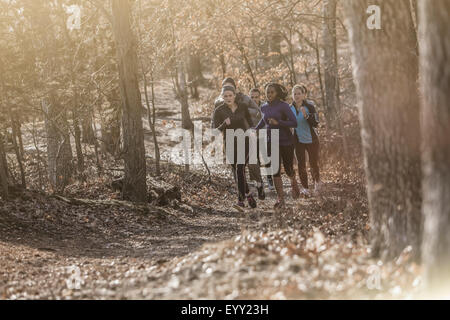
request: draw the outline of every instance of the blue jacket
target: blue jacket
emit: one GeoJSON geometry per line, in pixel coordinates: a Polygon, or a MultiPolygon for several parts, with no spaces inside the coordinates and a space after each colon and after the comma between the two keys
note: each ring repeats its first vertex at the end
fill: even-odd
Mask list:
{"type": "Polygon", "coordinates": [[[307,118],[304,117],[302,112],[297,110],[295,102],[291,105],[291,109],[295,116],[297,121],[297,126],[295,129],[295,136],[297,141],[306,144],[311,144],[314,142],[318,141],[318,135],[316,129],[319,124],[319,118],[313,102],[308,100],[303,100],[302,106],[306,108],[307,118]]]}

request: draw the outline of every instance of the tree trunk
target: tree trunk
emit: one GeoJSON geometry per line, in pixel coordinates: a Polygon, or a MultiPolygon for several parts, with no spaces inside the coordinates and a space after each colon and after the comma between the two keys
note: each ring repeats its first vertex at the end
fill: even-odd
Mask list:
{"type": "Polygon", "coordinates": [[[326,103],[325,105],[326,111],[325,113],[328,127],[333,128],[338,127],[336,122],[339,109],[339,99],[338,70],[336,52],[336,0],[324,0],[323,5],[323,14],[324,18],[323,23],[323,36],[324,58],[324,72],[325,88],[326,103]]]}
{"type": "MultiPolygon", "coordinates": [[[[290,82],[290,86],[293,87],[297,82],[296,72],[295,68],[294,51],[292,31],[293,30],[289,30],[289,36],[283,33],[282,36],[286,42],[288,46],[288,49],[289,53],[288,57],[282,55],[282,57],[289,71],[290,82]]],[[[307,74],[305,74],[306,76],[307,78],[307,74]]]]}
{"type": "Polygon", "coordinates": [[[15,110],[12,114],[13,118],[12,122],[13,135],[14,136],[16,137],[18,142],[18,146],[21,158],[23,161],[24,153],[24,149],[22,136],[21,127],[21,120],[19,119],[16,111],[15,110]]]}
{"type": "Polygon", "coordinates": [[[150,78],[151,84],[151,92],[152,96],[151,99],[153,110],[151,110],[149,97],[148,96],[148,88],[147,77],[144,70],[143,72],[144,90],[145,94],[145,98],[147,109],[147,115],[149,126],[152,132],[153,141],[154,145],[154,151],[155,159],[156,173],[155,171],[156,176],[161,176],[160,161],[160,153],[156,130],[155,126],[156,118],[155,98],[154,85],[153,70],[151,70],[150,78]]]}
{"type": "Polygon", "coordinates": [[[109,108],[101,111],[101,102],[99,102],[98,107],[98,111],[101,118],[101,143],[102,141],[101,148],[103,153],[109,153],[115,157],[120,157],[121,123],[121,111],[120,103],[121,103],[118,90],[113,89],[107,97],[109,104],[109,108]]]}
{"type": "Polygon", "coordinates": [[[131,27],[131,13],[130,2],[121,0],[112,0],[113,27],[113,31],[116,43],[120,85],[122,102],[122,115],[123,143],[124,147],[123,156],[125,164],[125,172],[124,183],[122,193],[123,198],[135,202],[146,202],[148,198],[146,183],[146,165],[142,118],[141,119],[142,105],[141,96],[139,88],[137,56],[135,39],[131,27]]]}
{"type": "Polygon", "coordinates": [[[227,70],[227,66],[223,52],[221,52],[221,54],[219,56],[219,60],[221,67],[222,74],[222,78],[223,80],[226,76],[227,70]]]}
{"type": "Polygon", "coordinates": [[[68,127],[66,111],[62,106],[57,103],[57,98],[52,95],[49,105],[43,101],[43,110],[45,113],[45,122],[47,138],[48,173],[49,180],[55,193],[62,193],[68,184],[72,174],[72,151],[70,141],[69,127],[68,127]]]}
{"type": "Polygon", "coordinates": [[[199,97],[199,91],[198,89],[199,85],[203,82],[204,78],[203,74],[202,73],[202,67],[200,57],[198,54],[194,53],[190,53],[189,56],[189,61],[188,76],[189,86],[191,90],[191,95],[193,99],[198,99],[199,97]]]}
{"type": "Polygon", "coordinates": [[[74,132],[75,144],[76,148],[77,160],[78,172],[81,174],[84,170],[84,158],[82,150],[81,139],[81,129],[80,129],[78,113],[76,109],[76,107],[74,107],[72,111],[73,122],[74,132]]]}
{"type": "MultiPolygon", "coordinates": [[[[181,105],[182,127],[184,129],[192,131],[194,128],[190,115],[189,108],[188,96],[186,82],[186,78],[184,68],[184,64],[181,64],[179,70],[178,93],[181,105]]],[[[190,168],[190,164],[185,162],[185,172],[189,172],[190,168]]]]}
{"type": "Polygon", "coordinates": [[[430,288],[441,289],[450,286],[450,130],[450,2],[446,0],[439,0],[429,1],[419,0],[419,14],[421,75],[423,98],[421,117],[422,129],[423,197],[424,233],[423,254],[426,267],[426,279],[430,288]]]}
{"type": "Polygon", "coordinates": [[[0,181],[1,193],[3,200],[7,200],[9,196],[8,181],[8,170],[7,166],[6,157],[4,146],[4,138],[2,134],[0,132],[0,181]]]}
{"type": "Polygon", "coordinates": [[[275,34],[269,37],[269,47],[270,53],[268,54],[271,54],[270,59],[271,67],[275,67],[279,66],[282,61],[281,52],[281,45],[282,37],[277,31],[275,34]]]}
{"type": "Polygon", "coordinates": [[[414,32],[409,15],[409,0],[349,0],[344,2],[349,26],[350,41],[353,55],[353,69],[360,111],[365,168],[368,184],[369,210],[370,210],[373,254],[386,259],[396,257],[406,246],[412,246],[415,254],[419,253],[421,238],[421,186],[420,163],[419,100],[417,85],[418,69],[418,59],[415,53],[415,43],[414,32]],[[379,5],[382,13],[382,30],[368,30],[366,23],[367,16],[366,11],[369,5],[379,5]]]}
{"type": "Polygon", "coordinates": [[[191,120],[189,109],[188,95],[186,81],[186,76],[185,71],[184,64],[180,64],[179,71],[179,84],[178,93],[181,105],[182,124],[182,128],[185,129],[190,130],[193,128],[193,124],[191,120]]]}
{"type": "Polygon", "coordinates": [[[320,57],[320,49],[318,41],[318,37],[316,37],[315,44],[315,48],[314,48],[316,55],[317,70],[319,83],[320,87],[321,94],[322,106],[326,106],[326,101],[323,83],[322,76],[321,64],[320,57]]]}
{"type": "Polygon", "coordinates": [[[91,144],[91,145],[95,144],[95,136],[93,128],[91,106],[84,108],[85,109],[82,115],[81,120],[82,138],[82,142],[84,143],[91,144]]]}
{"type": "Polygon", "coordinates": [[[13,147],[16,157],[18,164],[21,176],[21,183],[23,188],[26,188],[26,184],[25,173],[23,163],[23,158],[20,149],[18,141],[17,141],[20,134],[17,129],[19,127],[18,124],[15,113],[10,111],[9,113],[11,122],[13,147]]]}

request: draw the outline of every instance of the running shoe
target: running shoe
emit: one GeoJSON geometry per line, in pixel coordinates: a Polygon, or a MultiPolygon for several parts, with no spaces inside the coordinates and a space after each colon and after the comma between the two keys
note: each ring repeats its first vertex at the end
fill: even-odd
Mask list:
{"type": "Polygon", "coordinates": [[[261,187],[257,187],[258,195],[258,199],[261,200],[265,200],[266,197],[264,189],[264,188],[263,184],[261,187]]]}
{"type": "Polygon", "coordinates": [[[234,208],[241,212],[245,212],[245,203],[242,201],[238,201],[237,204],[233,205],[234,208]]]}
{"type": "Polygon", "coordinates": [[[257,207],[257,203],[252,194],[248,194],[247,196],[247,200],[249,205],[251,208],[255,208],[257,207]]]}
{"type": "Polygon", "coordinates": [[[268,176],[267,179],[268,185],[268,189],[272,191],[274,190],[274,188],[273,181],[271,176],[268,176]]]}
{"type": "Polygon", "coordinates": [[[309,197],[310,195],[310,194],[309,190],[305,188],[301,188],[300,193],[302,195],[305,197],[309,197]]]}

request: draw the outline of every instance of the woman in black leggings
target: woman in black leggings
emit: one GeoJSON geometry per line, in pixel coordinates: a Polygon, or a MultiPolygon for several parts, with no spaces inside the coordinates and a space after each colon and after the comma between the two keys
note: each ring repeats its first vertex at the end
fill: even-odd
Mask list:
{"type": "Polygon", "coordinates": [[[295,130],[295,135],[296,141],[295,148],[298,164],[299,174],[302,186],[301,193],[306,196],[309,196],[308,174],[306,168],[306,152],[308,153],[314,184],[314,192],[318,194],[320,187],[319,154],[320,143],[319,145],[319,138],[316,129],[318,127],[319,123],[318,115],[313,102],[306,99],[308,91],[304,85],[295,85],[292,91],[292,94],[294,102],[291,108],[295,115],[297,120],[297,126],[295,130]]]}
{"type": "MultiPolygon", "coordinates": [[[[299,190],[293,167],[294,145],[295,141],[290,128],[295,128],[297,124],[295,117],[289,105],[284,101],[288,94],[287,89],[277,83],[269,83],[266,88],[267,103],[262,106],[261,110],[263,114],[263,118],[256,127],[256,129],[268,128],[268,141],[272,144],[276,142],[271,139],[271,130],[279,130],[279,149],[277,150],[279,153],[278,171],[273,174],[273,179],[278,196],[278,200],[274,207],[276,208],[283,208],[285,204],[283,187],[283,183],[280,175],[281,169],[281,162],[283,163],[284,169],[291,181],[293,199],[299,197],[299,190]]],[[[270,146],[268,150],[272,150],[270,146]]]]}
{"type": "MultiPolygon", "coordinates": [[[[225,86],[222,90],[223,103],[215,109],[213,116],[213,121],[214,127],[220,130],[224,135],[224,143],[226,143],[226,138],[225,134],[228,129],[235,130],[241,129],[245,132],[247,125],[253,126],[252,120],[247,107],[241,103],[236,103],[236,92],[234,87],[230,86],[225,86]]],[[[249,150],[248,145],[248,139],[246,139],[244,148],[239,148],[236,135],[234,138],[234,153],[230,158],[227,153],[227,160],[231,165],[233,170],[236,174],[238,190],[238,207],[245,207],[244,200],[246,198],[250,207],[255,208],[257,204],[253,196],[250,192],[245,177],[245,167],[248,160],[248,154],[249,150]],[[245,163],[238,163],[238,153],[244,153],[245,163]]]]}

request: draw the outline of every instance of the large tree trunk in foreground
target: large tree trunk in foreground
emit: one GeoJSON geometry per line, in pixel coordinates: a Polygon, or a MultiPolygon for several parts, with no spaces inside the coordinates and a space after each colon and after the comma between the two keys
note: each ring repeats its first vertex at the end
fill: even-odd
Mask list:
{"type": "Polygon", "coordinates": [[[142,109],[141,95],[139,89],[137,57],[135,40],[130,21],[131,17],[130,2],[122,0],[112,0],[113,28],[117,49],[117,53],[120,85],[122,101],[122,109],[123,144],[124,146],[123,154],[125,165],[125,175],[122,193],[123,198],[135,202],[147,202],[145,149],[144,145],[143,128],[141,115],[142,109]]]}
{"type": "Polygon", "coordinates": [[[421,181],[419,115],[419,98],[417,85],[418,69],[415,34],[411,21],[408,0],[350,0],[344,2],[349,28],[353,58],[353,69],[359,103],[366,176],[368,181],[369,208],[371,219],[373,255],[388,259],[395,257],[407,246],[411,246],[416,254],[420,252],[421,234],[421,181]],[[366,25],[366,19],[370,16],[365,12],[370,5],[380,5],[382,16],[381,30],[369,30],[366,25]]]}
{"type": "Polygon", "coordinates": [[[421,117],[422,123],[423,177],[423,212],[425,221],[424,234],[423,253],[429,287],[437,289],[441,287],[450,287],[450,90],[450,1],[446,0],[421,1],[419,14],[421,74],[423,97],[421,117]]]}

